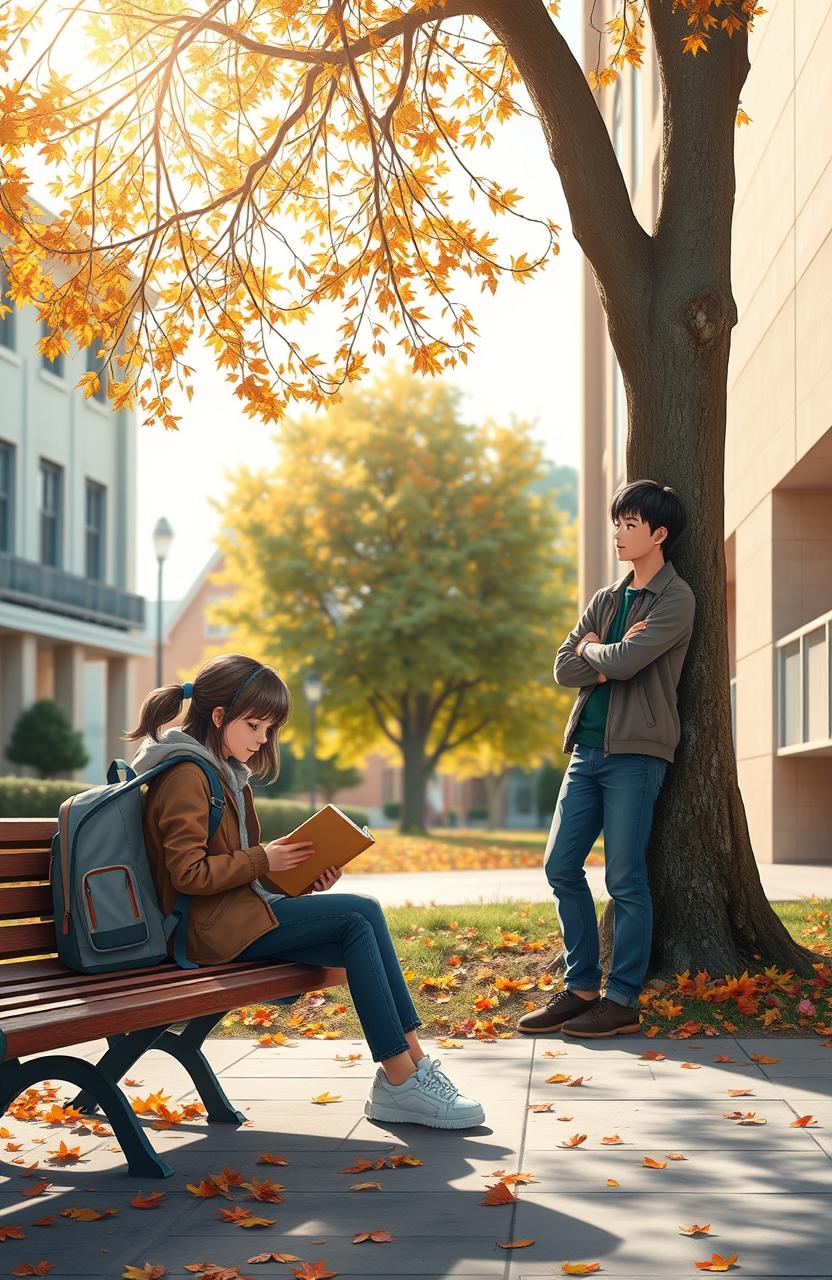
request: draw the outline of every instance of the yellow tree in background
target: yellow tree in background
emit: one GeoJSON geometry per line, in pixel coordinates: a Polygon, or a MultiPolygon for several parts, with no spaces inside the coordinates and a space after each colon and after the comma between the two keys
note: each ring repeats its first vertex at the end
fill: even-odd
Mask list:
{"type": "Polygon", "coordinates": [[[445,383],[428,384],[404,371],[392,372],[349,390],[328,415],[287,421],[276,442],[276,463],[269,471],[238,473],[222,511],[224,566],[216,581],[234,587],[233,596],[215,606],[215,617],[232,626],[237,644],[276,666],[288,678],[302,716],[302,676],[314,666],[326,691],[319,711],[324,729],[337,732],[340,759],[360,758],[378,744],[395,747],[404,769],[403,830],[423,830],[426,783],[453,752],[487,743],[501,751],[511,736],[513,763],[532,764],[555,733],[558,703],[551,675],[554,641],[575,611],[558,545],[562,524],[550,495],[534,492],[546,468],[540,448],[523,425],[472,427],[460,414],[460,394],[445,383]]]}

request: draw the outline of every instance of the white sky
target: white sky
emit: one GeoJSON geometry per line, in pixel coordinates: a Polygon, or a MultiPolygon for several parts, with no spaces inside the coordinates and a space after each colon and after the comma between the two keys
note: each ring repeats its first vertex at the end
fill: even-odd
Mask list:
{"type": "MultiPolygon", "coordinates": [[[[468,298],[479,334],[467,367],[453,371],[454,381],[464,389],[468,420],[509,420],[511,415],[534,422],[548,458],[578,468],[582,403],[581,251],[573,239],[560,183],[549,159],[541,129],[536,120],[522,117],[495,131],[495,145],[477,155],[475,169],[524,194],[520,210],[531,217],[550,218],[561,227],[560,252],[529,284],[518,285],[508,276],[493,296],[476,292],[468,298]]],[[[164,514],[176,534],[164,572],[164,594],[167,599],[182,597],[212,552],[219,520],[208,499],[223,499],[229,473],[241,465],[269,466],[275,457],[274,428],[246,418],[229,384],[215,370],[211,353],[190,349],[187,360],[197,371],[193,401],[175,404],[182,419],[177,433],[139,425],[137,439],[136,591],[155,599],[156,567],[152,541],[153,525],[164,514]]],[[[581,3],[570,0],[557,23],[577,56],[581,57],[581,3]]],[[[511,249],[533,258],[544,242],[542,230],[520,233],[522,243],[511,233],[511,249]]],[[[510,215],[502,215],[494,229],[503,248],[510,215]]],[[[491,227],[480,213],[477,224],[483,231],[491,227]]],[[[399,350],[393,340],[387,350],[399,350]]]]}

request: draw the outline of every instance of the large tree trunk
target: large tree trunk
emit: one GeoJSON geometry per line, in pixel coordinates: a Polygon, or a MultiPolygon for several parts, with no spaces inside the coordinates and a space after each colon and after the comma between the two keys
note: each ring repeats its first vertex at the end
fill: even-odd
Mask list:
{"type": "MultiPolygon", "coordinates": [[[[730,333],[737,317],[730,280],[731,232],[735,186],[733,157],[736,109],[748,70],[747,33],[714,32],[707,51],[694,58],[681,52],[687,30],[687,11],[664,0],[647,0],[661,74],[663,94],[662,192],[659,217],[652,236],[638,224],[607,132],[578,65],[539,4],[519,8],[501,0],[482,0],[482,15],[501,36],[529,88],[566,195],[575,236],[589,259],[628,393],[627,480],[651,477],[680,491],[690,522],[680,545],[668,555],[697,596],[696,620],[678,692],[681,739],[657,805],[648,854],[654,909],[653,948],[648,975],[670,977],[677,971],[706,969],[713,976],[771,964],[809,974],[815,955],[794,942],[766,900],[753,854],[738,782],[731,734],[724,545],[724,454],[730,333]]],[[[612,934],[612,904],[602,920],[602,968],[608,969],[612,934]]],[[[603,522],[606,510],[589,516],[603,522]]]]}

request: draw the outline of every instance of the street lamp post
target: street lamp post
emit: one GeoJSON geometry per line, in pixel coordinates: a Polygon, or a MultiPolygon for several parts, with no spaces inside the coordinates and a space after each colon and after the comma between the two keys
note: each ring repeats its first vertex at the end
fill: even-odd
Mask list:
{"type": "Polygon", "coordinates": [[[166,518],[161,517],[157,522],[153,532],[153,542],[158,565],[157,588],[157,607],[156,664],[156,684],[157,688],[162,685],[163,677],[163,669],[162,660],[163,652],[162,597],[163,564],[170,551],[174,535],[174,531],[166,518]]]}
{"type": "Polygon", "coordinates": [[[314,813],[316,804],[315,796],[316,788],[316,710],[322,696],[322,683],[320,679],[314,672],[310,672],[304,680],[304,691],[309,708],[310,720],[310,756],[309,767],[310,807],[314,813]]]}

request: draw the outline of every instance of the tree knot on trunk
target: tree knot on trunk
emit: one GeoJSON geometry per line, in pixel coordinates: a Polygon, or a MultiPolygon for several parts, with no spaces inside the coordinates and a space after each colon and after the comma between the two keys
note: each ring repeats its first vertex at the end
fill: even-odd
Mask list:
{"type": "Polygon", "coordinates": [[[730,307],[719,293],[706,291],[693,297],[687,304],[684,314],[686,327],[694,339],[698,347],[705,348],[713,344],[735,319],[735,309],[732,303],[730,307]]]}

